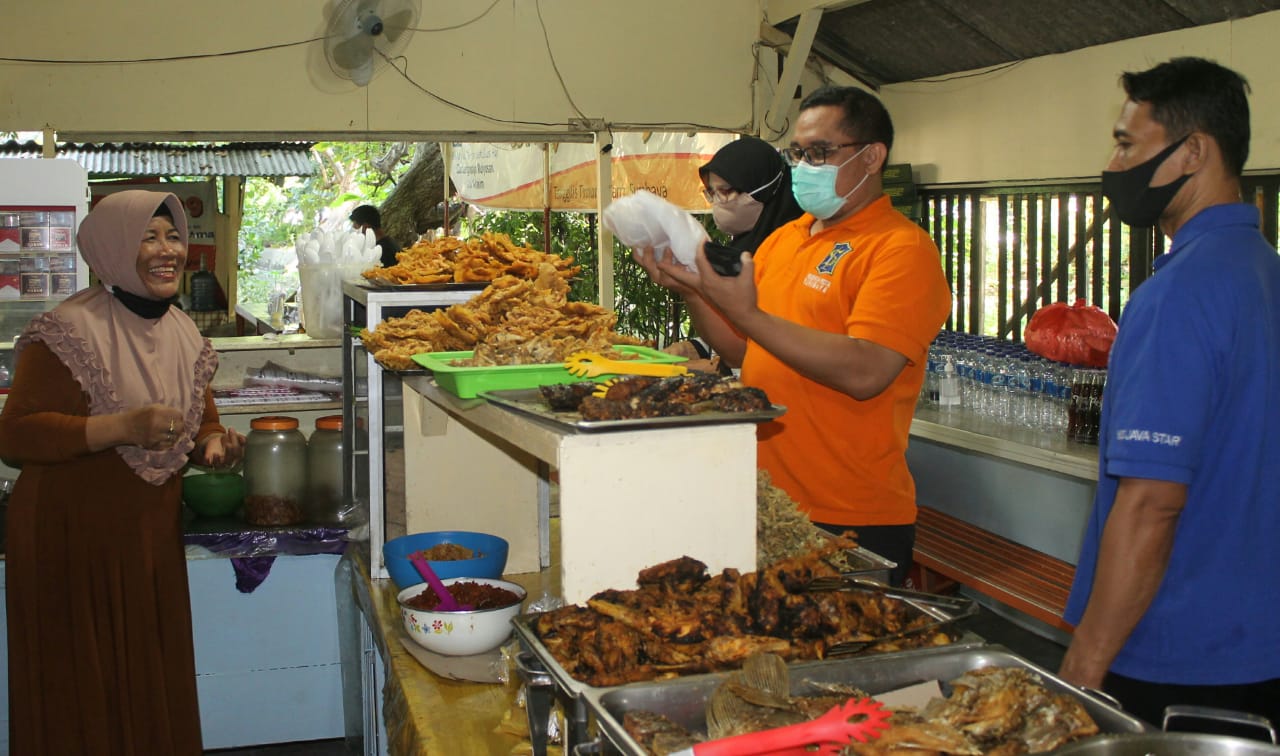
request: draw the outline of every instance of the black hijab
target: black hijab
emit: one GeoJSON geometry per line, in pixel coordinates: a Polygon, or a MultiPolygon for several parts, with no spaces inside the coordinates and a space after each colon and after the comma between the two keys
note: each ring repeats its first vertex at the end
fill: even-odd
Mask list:
{"type": "Polygon", "coordinates": [[[708,174],[713,173],[725,180],[733,188],[744,193],[759,189],[753,196],[764,205],[759,218],[753,228],[732,238],[730,246],[739,250],[753,252],[778,227],[799,217],[803,212],[794,199],[791,187],[790,168],[772,145],[756,137],[744,136],[728,144],[715,153],[712,159],[699,169],[699,174],[705,187],[708,174]]]}

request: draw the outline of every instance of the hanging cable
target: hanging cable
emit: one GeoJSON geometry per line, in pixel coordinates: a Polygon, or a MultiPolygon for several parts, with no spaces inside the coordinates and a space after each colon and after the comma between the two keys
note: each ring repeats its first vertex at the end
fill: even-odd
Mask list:
{"type": "Polygon", "coordinates": [[[491,12],[501,0],[494,0],[484,11],[474,18],[468,21],[450,26],[433,28],[411,28],[410,31],[423,32],[437,32],[450,31],[466,27],[479,21],[491,12]]]}
{"type": "Polygon", "coordinates": [[[578,106],[569,92],[563,77],[560,72],[553,53],[546,25],[542,16],[540,4],[541,0],[535,0],[535,8],[542,31],[547,52],[554,72],[569,103],[581,118],[587,119],[586,115],[578,106]]]}

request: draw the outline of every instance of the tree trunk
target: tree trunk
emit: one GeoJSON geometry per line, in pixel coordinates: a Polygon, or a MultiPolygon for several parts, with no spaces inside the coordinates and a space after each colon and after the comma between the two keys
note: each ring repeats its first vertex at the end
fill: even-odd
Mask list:
{"type": "Polygon", "coordinates": [[[419,235],[443,225],[443,203],[444,167],[438,143],[416,143],[413,161],[390,193],[380,209],[383,230],[403,246],[408,247],[415,243],[419,235]]]}

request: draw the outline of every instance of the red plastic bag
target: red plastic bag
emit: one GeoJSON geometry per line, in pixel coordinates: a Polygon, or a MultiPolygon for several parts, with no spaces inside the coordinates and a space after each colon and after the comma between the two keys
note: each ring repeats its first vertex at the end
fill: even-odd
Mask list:
{"type": "Polygon", "coordinates": [[[1058,302],[1039,309],[1029,321],[1024,333],[1024,340],[1028,349],[1039,356],[1058,361],[1098,368],[1106,367],[1110,351],[1117,332],[1117,325],[1106,312],[1095,306],[1087,305],[1083,299],[1079,299],[1072,305],[1058,302]]]}

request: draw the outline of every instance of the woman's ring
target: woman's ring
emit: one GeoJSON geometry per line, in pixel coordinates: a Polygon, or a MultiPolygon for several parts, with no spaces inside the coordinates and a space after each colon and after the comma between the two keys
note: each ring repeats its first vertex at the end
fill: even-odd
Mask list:
{"type": "Polygon", "coordinates": [[[168,431],[167,431],[169,435],[173,435],[175,431],[175,425],[173,420],[171,420],[168,427],[168,431]]]}

